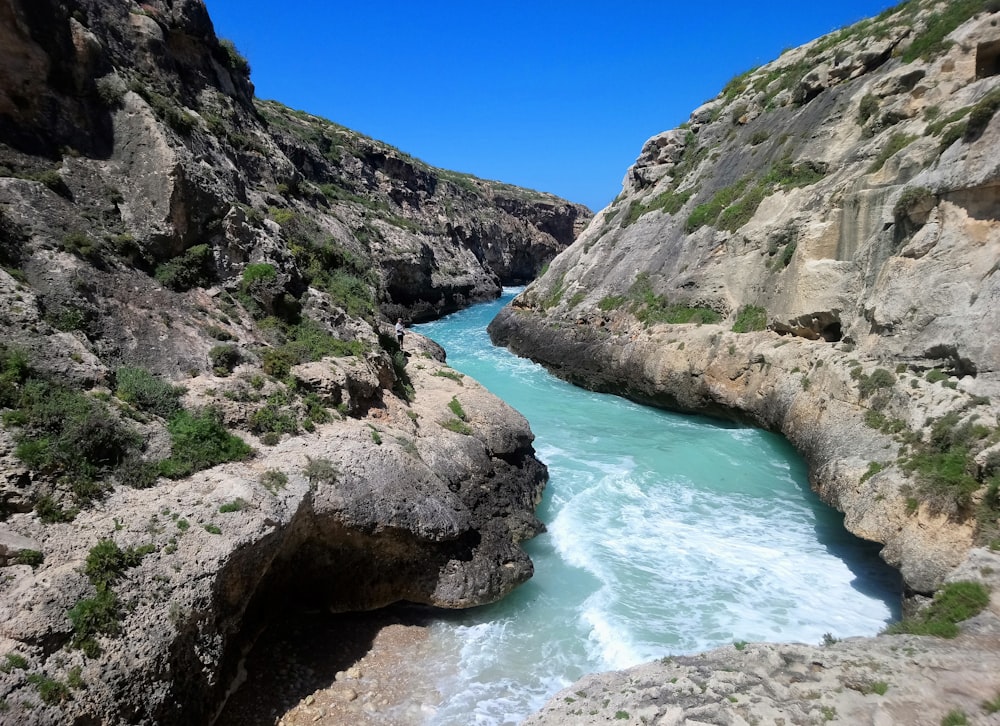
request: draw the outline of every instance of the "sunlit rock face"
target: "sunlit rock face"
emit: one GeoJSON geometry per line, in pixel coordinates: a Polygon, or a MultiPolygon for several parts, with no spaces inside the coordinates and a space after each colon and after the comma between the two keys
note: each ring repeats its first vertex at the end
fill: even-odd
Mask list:
{"type": "Polygon", "coordinates": [[[606,723],[629,719],[652,723],[798,723],[843,720],[854,723],[928,723],[987,719],[1000,687],[996,673],[997,587],[1000,505],[996,493],[1000,454],[1000,182],[1000,75],[1000,14],[996,4],[912,2],[783,54],[778,60],[734,78],[719,96],[693,112],[687,124],[650,138],[625,177],[621,194],[489,328],[494,340],[581,385],[672,409],[741,419],[783,433],[809,463],[811,485],[825,501],[845,513],[845,526],[856,535],[885,544],[881,556],[902,571],[910,612],[919,611],[947,581],[973,581],[986,585],[985,610],[962,625],[959,639],[888,635],[819,646],[745,644],[585,678],[558,694],[526,723],[537,725],[606,723]]]}
{"type": "Polygon", "coordinates": [[[813,488],[845,514],[851,531],[885,544],[884,559],[900,568],[910,589],[931,593],[973,544],[995,538],[997,510],[980,507],[995,471],[1000,371],[1000,252],[1000,77],[995,73],[1000,16],[987,8],[957,16],[932,3],[913,3],[786,52],[773,62],[734,78],[718,97],[694,111],[686,124],[651,138],[625,176],[622,193],[490,327],[495,339],[575,382],[669,408],[740,418],[784,433],[809,460],[813,488]],[[947,38],[933,35],[948,21],[947,38]],[[957,468],[945,475],[949,455],[957,468]]]}

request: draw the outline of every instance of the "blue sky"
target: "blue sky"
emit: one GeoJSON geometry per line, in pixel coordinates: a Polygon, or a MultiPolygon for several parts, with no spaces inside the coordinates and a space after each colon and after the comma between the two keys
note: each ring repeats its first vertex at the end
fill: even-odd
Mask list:
{"type": "Polygon", "coordinates": [[[732,76],[776,58],[783,51],[895,5],[884,0],[838,0],[834,2],[714,2],[707,5],[633,0],[602,2],[550,0],[425,0],[346,2],[339,0],[205,0],[219,37],[231,39],[250,62],[257,95],[323,117],[390,144],[435,166],[553,193],[597,210],[607,205],[620,191],[622,178],[648,137],[684,122],[695,108],[716,95],[732,76]]]}

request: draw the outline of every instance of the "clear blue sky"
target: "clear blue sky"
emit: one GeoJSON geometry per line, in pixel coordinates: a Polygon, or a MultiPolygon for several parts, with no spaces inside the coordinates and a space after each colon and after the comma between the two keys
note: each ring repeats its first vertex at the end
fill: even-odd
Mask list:
{"type": "Polygon", "coordinates": [[[619,193],[622,178],[648,137],[682,123],[697,106],[715,96],[732,76],[778,57],[782,51],[879,12],[897,3],[875,0],[678,3],[631,0],[598,3],[587,0],[364,0],[205,0],[219,37],[231,39],[250,62],[257,95],[328,119],[392,145],[432,165],[549,192],[600,210],[619,193]]]}

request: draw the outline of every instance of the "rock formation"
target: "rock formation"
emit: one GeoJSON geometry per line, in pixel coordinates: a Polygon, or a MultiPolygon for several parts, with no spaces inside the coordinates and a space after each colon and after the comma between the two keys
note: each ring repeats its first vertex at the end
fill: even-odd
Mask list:
{"type": "Polygon", "coordinates": [[[533,513],[546,477],[524,418],[444,364],[444,351],[414,334],[400,351],[386,319],[426,319],[499,294],[501,283],[524,283],[573,238],[591,214],[584,208],[544,194],[433,168],[390,147],[317,117],[254,98],[247,61],[218,38],[201,0],[110,3],[93,0],[0,0],[0,565],[0,719],[37,723],[208,723],[225,696],[241,653],[273,608],[304,601],[337,610],[372,609],[401,599],[455,609],[495,601],[531,575],[532,565],[518,545],[541,528],[533,513]]]}
{"type": "MultiPolygon", "coordinates": [[[[1000,548],[1000,339],[992,332],[1000,329],[1000,83],[1000,8],[994,3],[908,2],[877,17],[826,36],[732,79],[719,96],[695,111],[684,125],[650,138],[624,179],[622,194],[490,325],[492,338],[577,384],[671,409],[740,419],[784,434],[807,460],[813,490],[845,515],[845,526],[860,537],[883,543],[882,557],[901,570],[911,609],[924,602],[960,568],[972,580],[984,579],[995,565],[967,566],[977,546],[1000,548]]],[[[656,709],[639,710],[649,723],[778,723],[807,723],[823,714],[791,705],[795,695],[779,684],[798,679],[793,662],[821,662],[833,656],[762,646],[753,678],[775,692],[776,711],[718,704],[727,689],[682,698],[664,683],[674,677],[703,684],[699,671],[734,668],[742,653],[721,653],[615,676],[601,683],[629,688],[631,705],[648,704],[652,680],[660,683],[656,709]]],[[[852,711],[851,723],[936,723],[955,705],[976,714],[980,706],[940,685],[912,698],[936,704],[914,720],[878,715],[878,710],[852,711]]],[[[994,594],[981,628],[959,648],[922,644],[929,652],[950,651],[949,667],[967,667],[971,679],[979,652],[995,651],[999,594],[994,594]]],[[[538,723],[586,723],[613,720],[614,711],[586,720],[592,684],[578,684],[553,701],[538,723]]],[[[909,645],[879,640],[851,646],[887,671],[898,667],[885,653],[909,645]]],[[[984,689],[1000,694],[1000,680],[984,677],[984,689]]]]}

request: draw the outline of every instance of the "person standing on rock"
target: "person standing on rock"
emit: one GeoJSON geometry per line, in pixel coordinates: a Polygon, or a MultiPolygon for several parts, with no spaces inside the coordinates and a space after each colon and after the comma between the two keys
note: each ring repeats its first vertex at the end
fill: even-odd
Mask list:
{"type": "Polygon", "coordinates": [[[395,327],[395,332],[398,343],[401,351],[403,347],[404,331],[404,327],[403,323],[402,318],[398,318],[395,327]]]}

